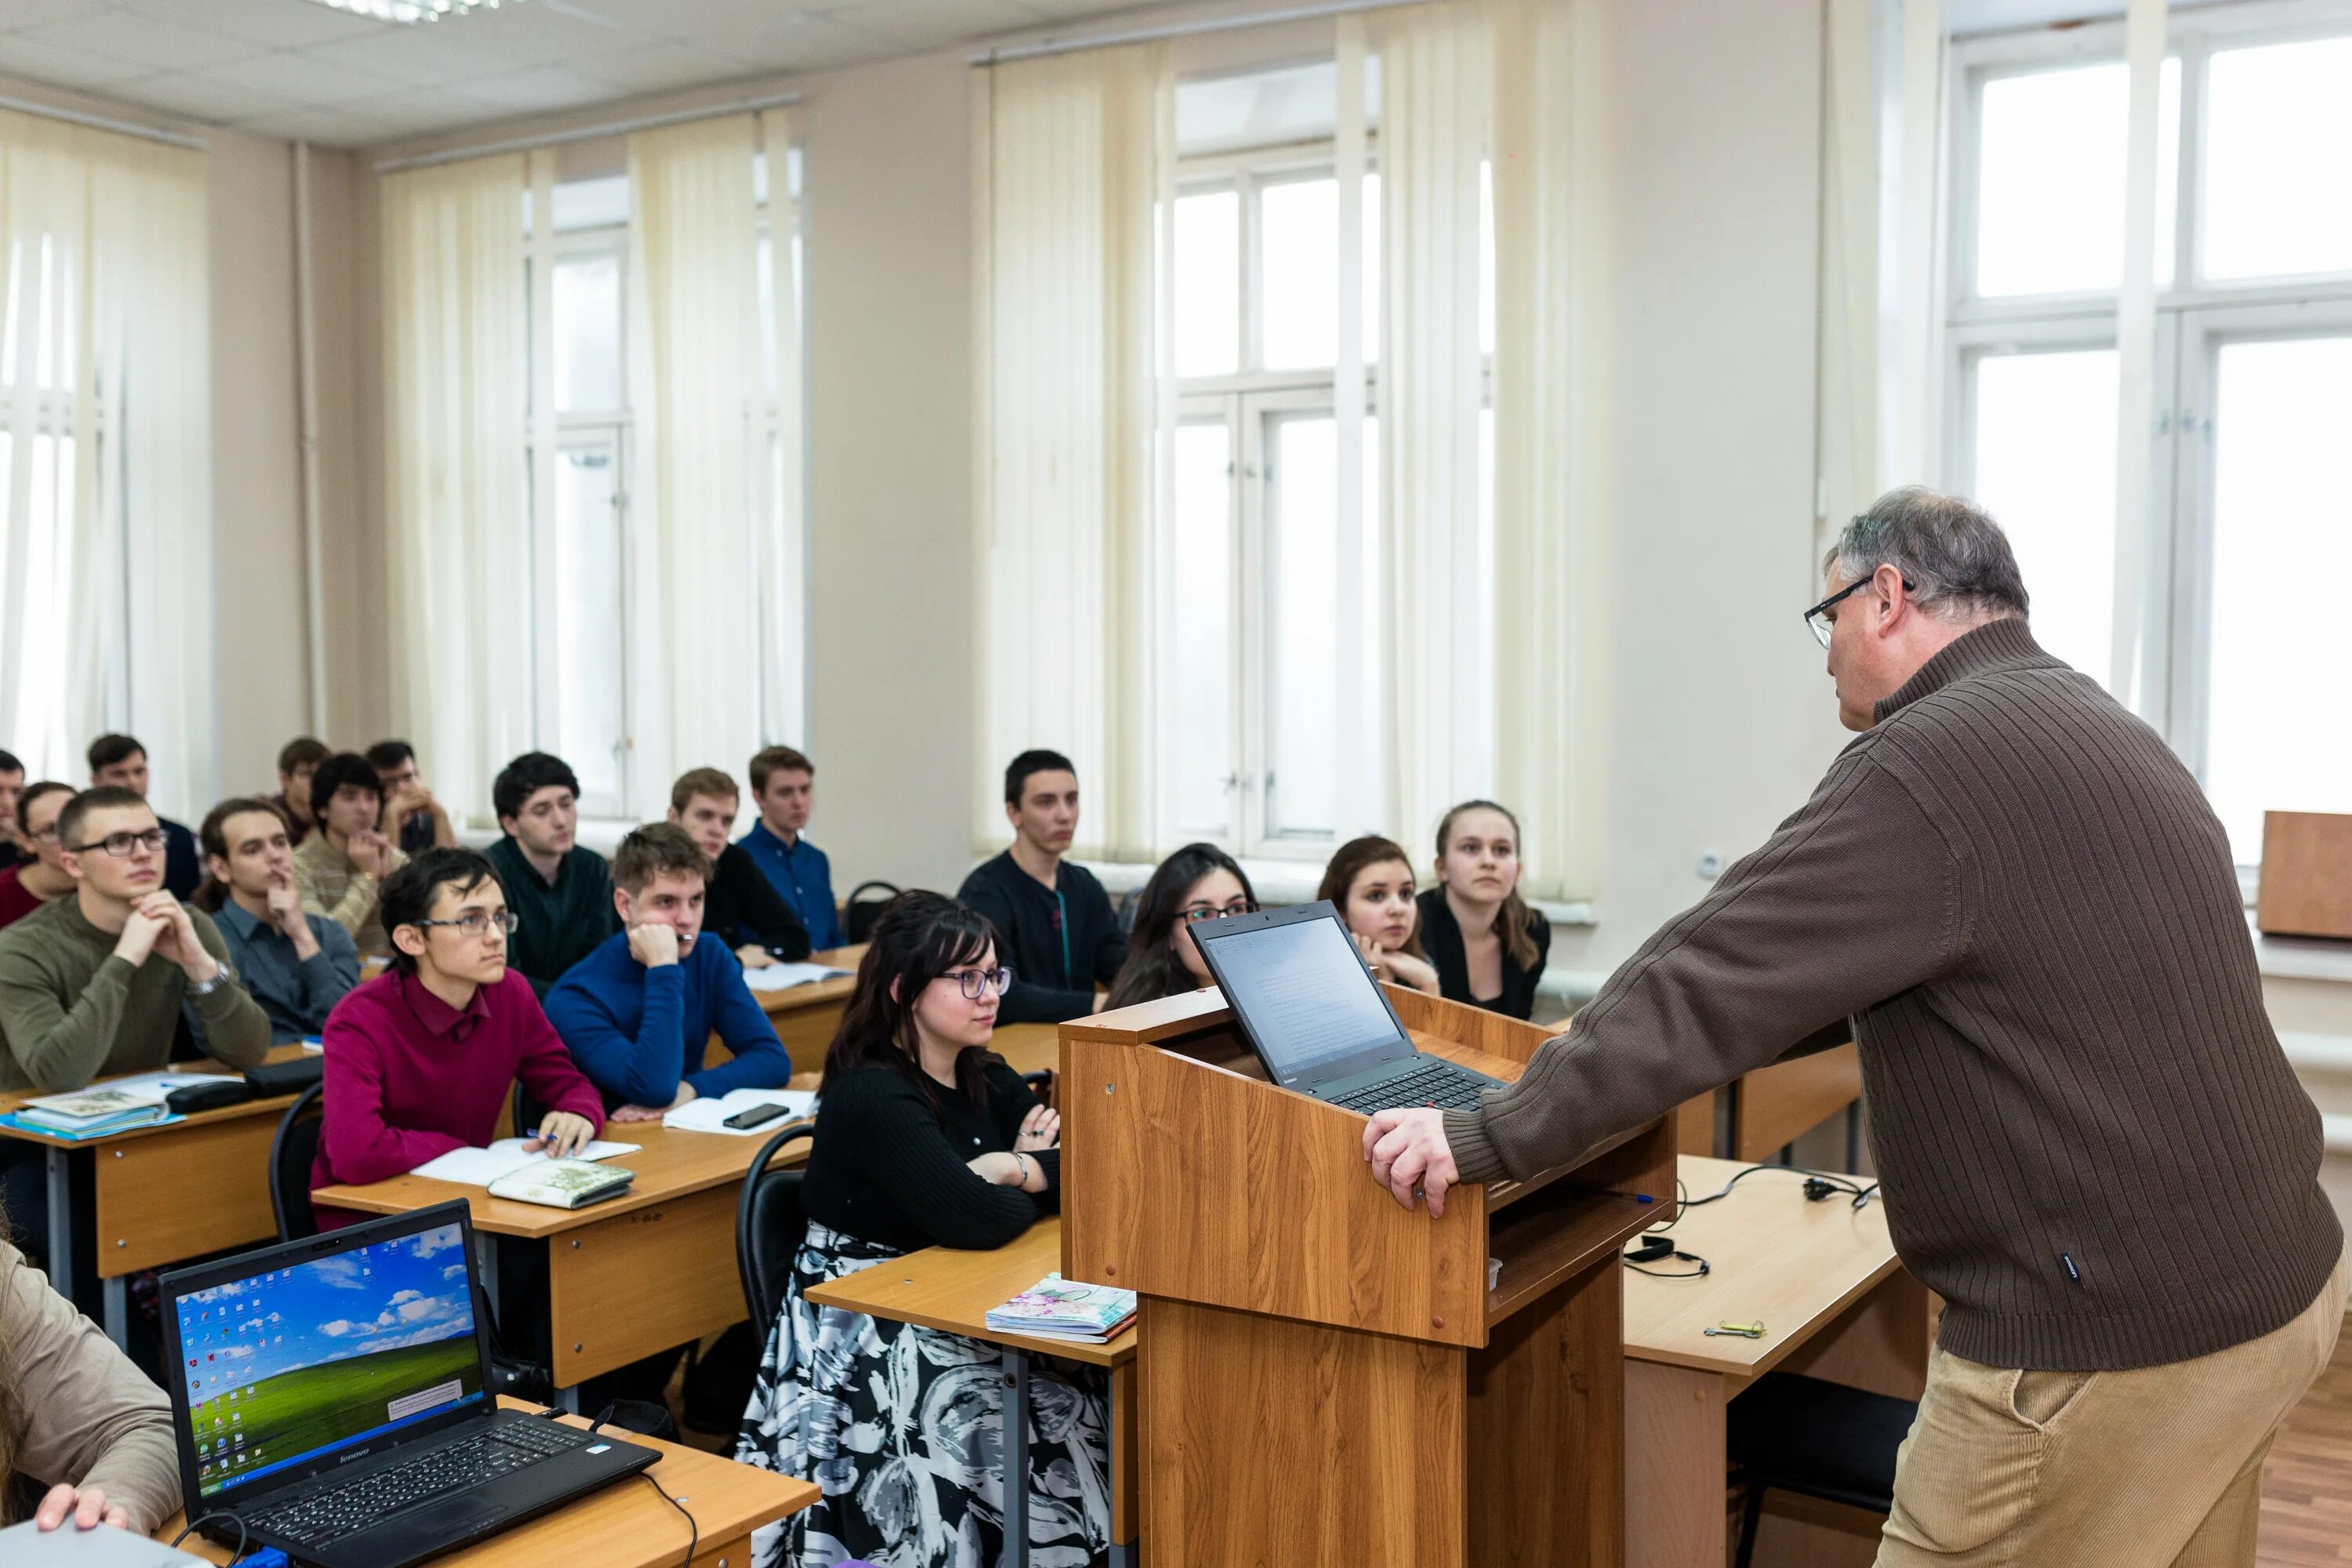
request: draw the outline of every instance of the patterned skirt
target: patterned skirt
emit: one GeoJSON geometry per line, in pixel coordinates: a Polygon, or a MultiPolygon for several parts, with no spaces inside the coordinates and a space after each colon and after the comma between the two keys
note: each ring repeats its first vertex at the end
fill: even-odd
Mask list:
{"type": "MultiPolygon", "coordinates": [[[[734,1455],[738,1461],[815,1481],[824,1495],[812,1508],[754,1534],[755,1568],[823,1568],[861,1557],[883,1568],[993,1568],[1002,1552],[1003,1496],[1003,1382],[999,1347],[973,1339],[807,1302],[806,1289],[901,1255],[811,1222],[794,1261],[782,1312],[768,1342],[734,1455]]],[[[1108,1382],[1101,1370],[1039,1358],[1030,1370],[1029,1561],[1036,1568],[1083,1568],[1108,1545],[1108,1382]]]]}

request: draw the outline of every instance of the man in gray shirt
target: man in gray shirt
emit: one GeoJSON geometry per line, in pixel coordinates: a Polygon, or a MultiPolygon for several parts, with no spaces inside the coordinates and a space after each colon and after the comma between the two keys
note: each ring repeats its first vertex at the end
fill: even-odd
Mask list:
{"type": "Polygon", "coordinates": [[[220,803],[207,815],[198,831],[209,879],[197,901],[211,910],[231,952],[232,966],[269,1019],[273,1045],[319,1037],[330,1011],[358,981],[359,959],[352,938],[336,921],[305,911],[294,877],[290,826],[274,802],[241,796],[220,803]]]}

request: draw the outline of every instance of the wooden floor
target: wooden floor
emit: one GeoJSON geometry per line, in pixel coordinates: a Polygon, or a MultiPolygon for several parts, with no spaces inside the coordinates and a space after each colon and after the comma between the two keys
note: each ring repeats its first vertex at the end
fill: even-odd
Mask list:
{"type": "Polygon", "coordinates": [[[2258,1563],[2262,1568],[2306,1568],[2310,1565],[2352,1565],[2352,1325],[2338,1342],[2332,1366],[2306,1396],[2275,1443],[2265,1468],[2258,1563]]]}

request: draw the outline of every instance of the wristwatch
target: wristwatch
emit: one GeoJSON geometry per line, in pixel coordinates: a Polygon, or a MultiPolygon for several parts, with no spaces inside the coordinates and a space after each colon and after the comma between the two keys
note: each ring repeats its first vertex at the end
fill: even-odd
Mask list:
{"type": "Polygon", "coordinates": [[[229,964],[223,963],[218,963],[215,975],[207,981],[190,984],[184,994],[188,998],[201,997],[208,994],[234,979],[229,964]]]}

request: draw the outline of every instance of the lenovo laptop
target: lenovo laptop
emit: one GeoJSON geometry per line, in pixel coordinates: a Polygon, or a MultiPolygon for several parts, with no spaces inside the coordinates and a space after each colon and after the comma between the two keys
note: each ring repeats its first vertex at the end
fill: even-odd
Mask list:
{"type": "Polygon", "coordinates": [[[1408,1106],[1469,1110],[1499,1081],[1418,1050],[1364,962],[1330,900],[1197,922],[1189,931],[1272,1082],[1361,1113],[1408,1106]]]}
{"type": "Polygon", "coordinates": [[[461,1200],[163,1275],[159,1300],[183,1486],[192,1523],[221,1543],[278,1547],[294,1562],[320,1568],[404,1568],[508,1528],[654,1464],[654,1450],[528,1414],[499,1410],[488,1388],[488,1319],[477,1286],[469,1209],[461,1200]]]}

